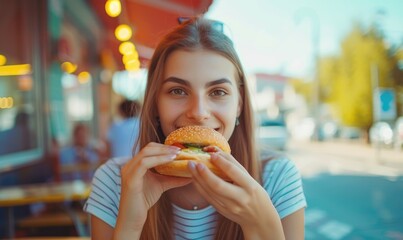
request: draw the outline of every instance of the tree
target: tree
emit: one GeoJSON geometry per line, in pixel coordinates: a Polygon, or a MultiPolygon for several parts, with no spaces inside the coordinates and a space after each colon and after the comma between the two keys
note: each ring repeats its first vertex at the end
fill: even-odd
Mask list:
{"type": "Polygon", "coordinates": [[[373,88],[376,85],[382,87],[393,87],[394,83],[391,79],[391,72],[393,65],[382,37],[375,27],[371,27],[366,32],[359,24],[354,24],[352,30],[341,43],[341,55],[337,57],[329,58],[321,60],[319,75],[321,90],[321,98],[325,101],[329,101],[336,109],[340,120],[343,125],[352,126],[368,129],[372,124],[373,120],[372,105],[373,88]],[[372,82],[373,76],[371,72],[375,67],[378,71],[378,82],[372,82]]]}
{"type": "Polygon", "coordinates": [[[321,102],[323,102],[327,103],[332,102],[335,98],[334,93],[337,91],[334,91],[335,84],[335,80],[338,76],[339,66],[338,67],[339,61],[337,57],[329,56],[331,57],[325,57],[320,59],[318,76],[320,80],[319,82],[320,86],[319,88],[320,90],[320,98],[321,102]]]}
{"type": "Polygon", "coordinates": [[[395,88],[397,104],[397,110],[398,116],[403,116],[403,49],[402,47],[398,47],[393,53],[395,60],[394,69],[393,67],[392,74],[393,78],[395,81],[395,88]]]}

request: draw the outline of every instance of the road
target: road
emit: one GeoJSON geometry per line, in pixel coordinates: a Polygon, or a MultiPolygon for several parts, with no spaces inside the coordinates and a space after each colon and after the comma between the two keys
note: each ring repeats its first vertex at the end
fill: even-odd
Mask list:
{"type": "Polygon", "coordinates": [[[387,149],[374,149],[360,142],[291,142],[286,153],[294,161],[302,173],[304,188],[308,204],[306,211],[306,239],[311,240],[337,240],[344,239],[349,240],[386,239],[403,240],[403,151],[387,149]]]}
{"type": "Polygon", "coordinates": [[[344,141],[322,142],[298,142],[290,141],[287,153],[296,163],[304,177],[314,176],[321,173],[342,174],[366,175],[383,176],[392,178],[394,177],[403,176],[403,150],[389,149],[378,149],[358,141],[342,142],[344,141]]]}

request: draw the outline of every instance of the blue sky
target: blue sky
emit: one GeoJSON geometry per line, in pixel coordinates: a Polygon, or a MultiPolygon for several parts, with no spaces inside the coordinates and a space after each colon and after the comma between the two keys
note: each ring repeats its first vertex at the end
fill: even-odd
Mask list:
{"type": "Polygon", "coordinates": [[[321,56],[328,55],[337,55],[339,51],[340,41],[348,34],[355,20],[365,25],[375,22],[379,23],[385,34],[388,43],[403,43],[403,0],[264,0],[214,0],[206,16],[224,22],[227,26],[227,32],[233,40],[247,72],[251,73],[256,71],[274,73],[279,73],[290,76],[311,77],[314,71],[313,58],[315,51],[321,56]],[[317,32],[318,38],[314,37],[317,32]]]}

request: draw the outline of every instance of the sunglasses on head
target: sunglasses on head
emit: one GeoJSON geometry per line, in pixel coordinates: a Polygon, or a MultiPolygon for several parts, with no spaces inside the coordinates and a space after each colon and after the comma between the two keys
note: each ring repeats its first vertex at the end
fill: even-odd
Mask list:
{"type": "MultiPolygon", "coordinates": [[[[216,30],[222,33],[224,32],[224,24],[222,22],[215,20],[211,20],[212,22],[212,27],[216,30]]],[[[178,19],[177,19],[179,24],[181,24],[191,19],[190,17],[178,17],[178,19]]]]}

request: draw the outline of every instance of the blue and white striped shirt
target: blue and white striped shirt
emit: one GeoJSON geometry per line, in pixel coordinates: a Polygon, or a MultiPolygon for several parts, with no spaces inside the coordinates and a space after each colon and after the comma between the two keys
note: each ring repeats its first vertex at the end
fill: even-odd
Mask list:
{"type": "MultiPolygon", "coordinates": [[[[280,217],[283,218],[306,206],[306,201],[299,172],[294,163],[286,158],[278,158],[269,161],[265,166],[263,172],[263,186],[266,190],[270,198],[280,217]]],[[[93,180],[92,191],[84,207],[85,211],[101,219],[114,228],[118,214],[121,189],[121,182],[120,167],[128,160],[115,158],[110,160],[100,167],[96,172],[93,180]]],[[[213,239],[218,219],[218,212],[211,206],[198,210],[185,210],[173,204],[173,212],[174,216],[173,221],[175,239],[179,240],[188,239],[213,239]]]]}

